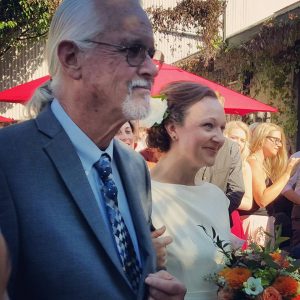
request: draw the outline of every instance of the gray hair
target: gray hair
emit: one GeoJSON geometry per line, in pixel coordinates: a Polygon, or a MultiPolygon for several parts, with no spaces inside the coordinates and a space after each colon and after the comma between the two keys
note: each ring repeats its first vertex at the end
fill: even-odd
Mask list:
{"type": "Polygon", "coordinates": [[[29,102],[26,107],[26,115],[29,117],[33,117],[37,115],[47,103],[53,99],[56,92],[59,89],[61,73],[61,66],[57,55],[58,47],[61,41],[66,40],[73,41],[82,51],[95,46],[90,43],[84,42],[86,40],[92,40],[98,35],[102,33],[104,29],[104,25],[99,16],[99,11],[95,9],[95,0],[64,0],[60,5],[54,15],[50,26],[46,48],[46,55],[49,73],[52,79],[38,88],[29,102]]]}
{"type": "Polygon", "coordinates": [[[36,117],[41,110],[46,106],[48,102],[52,101],[54,97],[50,88],[50,83],[51,81],[49,80],[37,88],[34,93],[30,100],[26,105],[25,107],[24,116],[27,118],[32,118],[36,117]]]}

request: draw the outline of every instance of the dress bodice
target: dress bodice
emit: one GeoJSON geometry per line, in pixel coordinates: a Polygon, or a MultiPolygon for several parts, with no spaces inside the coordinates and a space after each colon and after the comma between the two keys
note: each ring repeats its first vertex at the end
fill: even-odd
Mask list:
{"type": "Polygon", "coordinates": [[[153,205],[152,220],[155,227],[166,226],[166,234],[172,236],[173,242],[167,247],[168,257],[167,268],[169,272],[186,284],[188,292],[185,299],[192,300],[216,300],[217,290],[216,285],[212,282],[205,280],[205,276],[216,272],[223,266],[224,262],[223,256],[214,245],[211,239],[198,225],[203,225],[211,236],[211,226],[215,229],[220,238],[227,241],[231,239],[228,211],[229,201],[223,192],[214,185],[203,181],[199,186],[189,186],[161,183],[153,180],[152,185],[153,205]]]}

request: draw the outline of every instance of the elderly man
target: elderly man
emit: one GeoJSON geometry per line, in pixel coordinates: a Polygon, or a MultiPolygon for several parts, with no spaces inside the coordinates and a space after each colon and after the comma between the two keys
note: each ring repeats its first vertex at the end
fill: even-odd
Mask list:
{"type": "Polygon", "coordinates": [[[186,289],[180,282],[165,271],[155,272],[155,256],[150,235],[151,215],[150,182],[146,164],[140,155],[113,139],[121,125],[128,120],[143,118],[148,114],[151,86],[157,71],[151,59],[155,51],[152,30],[148,19],[137,0],[65,0],[54,15],[49,33],[47,48],[49,71],[52,79],[48,86],[37,90],[30,108],[40,112],[36,119],[0,130],[0,224],[11,254],[12,270],[9,286],[10,300],[53,300],[146,299],[183,299],[186,289]]]}

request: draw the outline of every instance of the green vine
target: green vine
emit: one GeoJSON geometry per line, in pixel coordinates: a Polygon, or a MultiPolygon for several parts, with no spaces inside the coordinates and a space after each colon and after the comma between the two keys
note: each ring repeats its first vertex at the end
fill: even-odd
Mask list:
{"type": "Polygon", "coordinates": [[[200,53],[191,58],[181,61],[178,65],[187,70],[206,77],[232,88],[240,92],[245,93],[245,88],[250,92],[250,96],[254,97],[278,108],[278,113],[272,115],[272,121],[283,126],[288,136],[293,137],[297,130],[297,113],[295,101],[295,95],[293,87],[293,75],[298,73],[300,68],[300,20],[297,14],[289,14],[288,16],[275,19],[271,19],[264,23],[258,33],[256,34],[247,42],[237,46],[231,46],[224,43],[217,54],[213,63],[207,66],[203,61],[202,54],[200,53]],[[251,79],[249,85],[245,87],[245,80],[251,73],[251,79]]]}
{"type": "Polygon", "coordinates": [[[205,64],[207,65],[210,60],[214,58],[221,44],[222,39],[220,35],[220,27],[222,26],[221,17],[225,11],[226,1],[224,0],[209,0],[205,1],[195,0],[183,0],[174,7],[165,9],[161,7],[156,8],[151,7],[146,10],[152,23],[154,32],[160,32],[166,34],[174,33],[178,34],[186,32],[191,33],[195,33],[198,41],[198,46],[205,64]]]}
{"type": "Polygon", "coordinates": [[[13,47],[19,47],[23,45],[25,40],[37,40],[43,37],[47,34],[52,16],[55,10],[61,1],[62,0],[20,0],[18,1],[10,0],[0,1],[1,20],[0,21],[0,57],[2,56],[13,47]]]}

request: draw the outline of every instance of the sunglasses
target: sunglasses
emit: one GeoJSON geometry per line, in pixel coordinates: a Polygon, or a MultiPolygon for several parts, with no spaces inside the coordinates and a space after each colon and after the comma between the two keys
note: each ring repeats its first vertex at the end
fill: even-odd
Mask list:
{"type": "Polygon", "coordinates": [[[141,65],[145,60],[147,56],[148,55],[151,59],[156,56],[160,54],[160,51],[158,51],[153,48],[146,48],[145,46],[137,44],[136,45],[128,46],[124,46],[120,45],[112,44],[90,40],[85,40],[85,42],[89,42],[101,45],[112,47],[118,49],[119,52],[126,52],[126,56],[127,62],[130,66],[135,67],[137,67],[141,65]]]}
{"type": "Polygon", "coordinates": [[[282,146],[282,142],[280,138],[278,138],[270,136],[265,137],[271,141],[271,142],[277,146],[282,146]]]}

